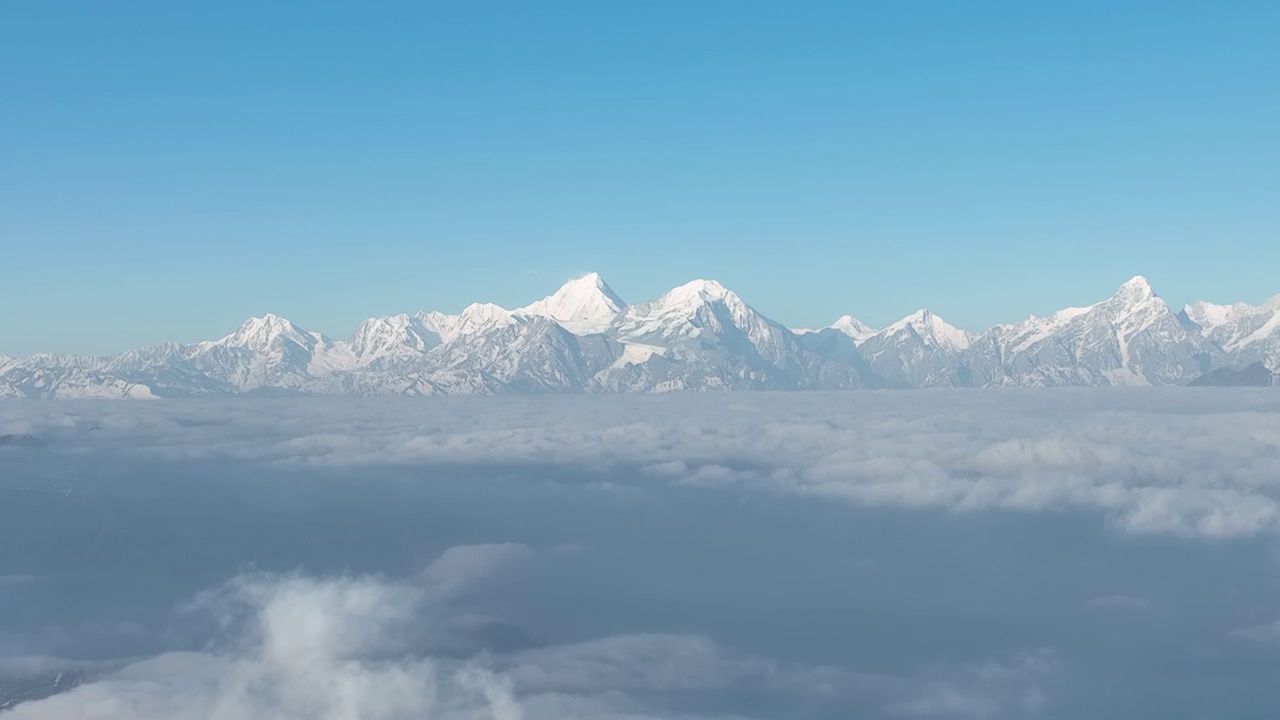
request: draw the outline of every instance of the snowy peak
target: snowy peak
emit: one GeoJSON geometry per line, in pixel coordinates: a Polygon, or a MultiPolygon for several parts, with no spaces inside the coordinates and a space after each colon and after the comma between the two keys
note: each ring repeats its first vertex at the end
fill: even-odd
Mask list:
{"type": "Polygon", "coordinates": [[[465,308],[456,318],[449,330],[448,339],[469,335],[515,323],[512,313],[498,305],[491,303],[473,303],[465,308]]]}
{"type": "Polygon", "coordinates": [[[241,348],[258,352],[265,351],[278,341],[283,340],[305,347],[311,347],[318,339],[286,319],[268,312],[265,316],[251,318],[243,323],[236,331],[210,344],[228,347],[241,348]]]}
{"type": "Polygon", "coordinates": [[[439,332],[427,326],[416,316],[400,314],[394,316],[371,318],[362,321],[353,334],[348,344],[359,365],[366,365],[380,358],[387,357],[405,358],[420,355],[441,342],[439,332]]]}
{"type": "Polygon", "coordinates": [[[412,316],[413,320],[429,331],[439,336],[443,336],[447,328],[450,328],[457,320],[457,316],[449,315],[436,311],[425,312],[419,311],[412,316]]]}
{"type": "Polygon", "coordinates": [[[665,306],[677,306],[703,304],[710,302],[732,298],[736,299],[737,296],[715,280],[696,279],[673,289],[661,297],[657,302],[665,306]]]}
{"type": "Polygon", "coordinates": [[[1188,318],[1205,331],[1211,331],[1219,327],[1229,324],[1241,316],[1246,314],[1254,307],[1243,303],[1238,303],[1230,305],[1220,305],[1201,301],[1184,306],[1183,313],[1188,318]]]}
{"type": "Polygon", "coordinates": [[[1183,314],[1197,325],[1203,334],[1229,352],[1245,351],[1250,361],[1265,346],[1280,346],[1280,294],[1260,305],[1251,305],[1244,303],[1221,305],[1204,302],[1193,303],[1184,308],[1183,314]]]}
{"type": "Polygon", "coordinates": [[[877,330],[856,318],[850,315],[843,315],[827,327],[851,337],[855,342],[860,342],[876,334],[877,330]]]}
{"type": "Polygon", "coordinates": [[[1157,296],[1148,282],[1141,276],[1136,276],[1121,286],[1111,298],[1093,307],[1101,309],[1116,327],[1118,332],[1129,335],[1134,335],[1155,323],[1166,319],[1166,316],[1176,318],[1165,302],[1157,296]]]}
{"type": "Polygon", "coordinates": [[[626,305],[604,281],[599,274],[594,272],[567,282],[553,294],[515,311],[519,315],[550,318],[571,332],[579,335],[597,333],[605,331],[626,305]]]}
{"type": "Polygon", "coordinates": [[[433,335],[440,342],[450,342],[462,337],[468,336],[517,323],[517,317],[513,312],[492,303],[473,303],[455,316],[436,311],[415,313],[410,319],[419,331],[429,342],[433,335]]]}
{"type": "Polygon", "coordinates": [[[687,334],[697,329],[687,325],[694,317],[707,315],[713,306],[721,307],[731,318],[731,322],[738,325],[758,323],[764,320],[734,293],[714,280],[698,279],[674,288],[655,300],[627,307],[618,319],[624,333],[644,333],[656,331],[659,325],[666,326],[665,333],[687,334]]]}
{"type": "Polygon", "coordinates": [[[970,334],[953,326],[927,309],[921,309],[881,330],[878,334],[886,337],[909,332],[926,345],[950,351],[962,351],[970,347],[970,334]]]}
{"type": "Polygon", "coordinates": [[[1155,297],[1154,291],[1148,280],[1143,276],[1139,275],[1133,277],[1122,285],[1117,292],[1115,296],[1138,301],[1155,297]]]}

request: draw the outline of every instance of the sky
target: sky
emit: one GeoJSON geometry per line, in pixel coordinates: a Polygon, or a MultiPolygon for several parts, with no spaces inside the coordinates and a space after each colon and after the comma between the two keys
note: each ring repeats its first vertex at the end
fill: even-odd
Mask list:
{"type": "Polygon", "coordinates": [[[516,307],[551,292],[566,278],[598,270],[627,301],[646,300],[694,277],[716,278],[770,317],[792,326],[820,326],[847,312],[880,326],[925,306],[967,330],[1100,300],[1137,273],[1175,306],[1196,300],[1260,302],[1280,292],[1280,133],[1280,6],[1273,2],[1085,2],[1071,3],[326,3],[4,3],[0,16],[0,354],[46,351],[112,352],[167,339],[191,341],[224,335],[250,315],[277,312],[308,328],[345,338],[364,317],[425,309],[455,312],[475,300],[516,307]]]}

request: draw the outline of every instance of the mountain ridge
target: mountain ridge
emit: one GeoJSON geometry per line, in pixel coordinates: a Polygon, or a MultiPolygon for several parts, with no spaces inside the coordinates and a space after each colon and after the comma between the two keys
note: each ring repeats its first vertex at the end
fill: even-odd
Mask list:
{"type": "Polygon", "coordinates": [[[346,340],[336,340],[271,313],[251,318],[223,337],[189,344],[165,342],[108,356],[42,353],[24,357],[0,356],[0,398],[135,398],[257,394],[466,394],[1112,385],[1259,384],[1280,367],[1280,295],[1260,305],[1192,303],[1174,312],[1143,276],[1134,276],[1104,300],[974,332],[958,329],[924,308],[878,330],[847,314],[817,330],[788,328],[764,315],[732,291],[713,279],[695,279],[648,301],[628,305],[596,272],[572,279],[546,297],[512,310],[490,303],[473,303],[456,314],[423,311],[365,319],[346,340]]]}

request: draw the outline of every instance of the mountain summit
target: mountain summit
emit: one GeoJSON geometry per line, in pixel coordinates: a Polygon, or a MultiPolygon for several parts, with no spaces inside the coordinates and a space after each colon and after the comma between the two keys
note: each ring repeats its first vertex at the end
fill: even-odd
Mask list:
{"type": "Polygon", "coordinates": [[[626,305],[621,298],[612,290],[598,273],[593,272],[578,278],[568,281],[553,294],[515,311],[515,313],[528,316],[544,317],[555,321],[574,334],[583,335],[604,332],[626,305]]]}

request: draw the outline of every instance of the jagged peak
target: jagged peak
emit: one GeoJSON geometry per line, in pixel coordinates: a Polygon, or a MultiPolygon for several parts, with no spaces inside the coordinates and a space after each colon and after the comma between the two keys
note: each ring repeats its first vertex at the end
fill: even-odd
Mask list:
{"type": "Polygon", "coordinates": [[[310,334],[289,320],[273,313],[267,313],[262,316],[249,318],[240,325],[237,330],[221,339],[216,343],[241,347],[261,347],[282,336],[305,344],[310,334]]]}
{"type": "Polygon", "coordinates": [[[965,350],[971,342],[969,333],[949,324],[945,320],[928,309],[922,308],[887,327],[878,334],[883,335],[892,335],[909,329],[925,340],[951,350],[965,350]]]}
{"type": "Polygon", "coordinates": [[[400,328],[407,327],[412,320],[408,314],[402,313],[401,314],[385,316],[371,317],[361,321],[357,328],[357,333],[366,330],[381,327],[391,327],[400,328]]]}

